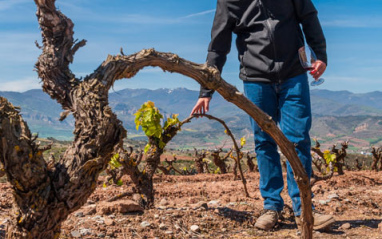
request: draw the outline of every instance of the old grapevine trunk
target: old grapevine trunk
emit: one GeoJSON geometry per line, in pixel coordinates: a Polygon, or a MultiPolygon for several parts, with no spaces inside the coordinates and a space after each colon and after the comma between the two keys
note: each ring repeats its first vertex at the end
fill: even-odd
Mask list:
{"type": "MultiPolygon", "coordinates": [[[[7,230],[7,238],[49,239],[57,237],[61,224],[69,214],[83,205],[96,186],[96,181],[100,172],[105,169],[113,151],[120,146],[127,133],[108,105],[108,91],[117,79],[133,77],[138,71],[147,66],[158,66],[167,71],[179,73],[192,78],[202,85],[215,90],[228,100],[249,114],[263,130],[273,137],[290,163],[300,189],[303,207],[302,216],[302,238],[312,238],[311,194],[308,178],[293,146],[279,130],[272,119],[261,111],[234,87],[223,80],[216,69],[184,60],[173,54],[156,52],[150,48],[129,56],[120,55],[108,57],[95,72],[81,81],[74,76],[69,68],[75,53],[81,46],[85,45],[85,41],[75,42],[73,38],[73,22],[55,8],[55,0],[35,0],[37,8],[37,17],[42,31],[43,51],[36,65],[37,72],[43,83],[43,90],[60,103],[65,111],[62,116],[72,113],[75,120],[74,140],[61,159],[54,165],[50,166],[46,164],[38,147],[25,124],[16,110],[5,99],[1,99],[0,112],[0,139],[0,158],[9,181],[13,186],[15,198],[11,224],[7,230]]],[[[148,166],[146,171],[151,173],[155,171],[155,166],[148,166]]]]}
{"type": "Polygon", "coordinates": [[[11,214],[12,218],[11,223],[7,230],[7,238],[26,238],[30,239],[47,238],[54,238],[59,234],[61,224],[69,214],[82,206],[95,188],[98,175],[106,166],[115,146],[121,143],[126,133],[121,123],[111,111],[108,105],[108,89],[102,82],[102,78],[87,78],[81,82],[75,78],[68,67],[77,49],[84,44],[84,40],[76,44],[73,40],[73,26],[72,21],[55,9],[54,1],[48,1],[36,0],[38,20],[42,30],[43,42],[43,51],[36,65],[37,71],[43,82],[43,90],[60,103],[67,113],[72,112],[75,119],[74,141],[59,161],[51,167],[47,167],[41,152],[32,137],[27,126],[22,120],[18,113],[5,99],[1,99],[1,111],[0,115],[1,131],[0,159],[5,166],[4,168],[9,181],[13,186],[15,198],[15,203],[11,214]]]}
{"type": "MultiPolygon", "coordinates": [[[[141,181],[136,185],[139,193],[145,195],[147,202],[144,208],[152,208],[154,205],[154,195],[155,193],[153,185],[153,177],[157,168],[160,163],[160,158],[164,151],[164,148],[160,147],[159,141],[157,138],[150,136],[149,139],[150,148],[148,150],[146,160],[146,164],[143,171],[144,173],[141,181]]],[[[172,126],[166,129],[162,133],[162,142],[166,145],[177,133],[182,125],[190,121],[194,117],[189,117],[180,124],[178,125],[172,126]]],[[[134,180],[133,174],[129,176],[134,180]]]]}

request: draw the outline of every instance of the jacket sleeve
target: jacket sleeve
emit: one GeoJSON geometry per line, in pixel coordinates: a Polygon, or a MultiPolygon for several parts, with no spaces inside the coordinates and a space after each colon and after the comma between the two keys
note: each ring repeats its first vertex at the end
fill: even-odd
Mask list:
{"type": "Polygon", "coordinates": [[[324,36],[323,31],[318,18],[318,13],[311,0],[292,0],[294,4],[296,15],[298,19],[302,26],[305,37],[308,44],[314,51],[318,59],[326,63],[327,65],[326,41],[324,36]]]}
{"type": "MultiPolygon", "coordinates": [[[[215,66],[221,72],[226,61],[227,55],[230,51],[231,47],[232,35],[234,24],[232,17],[230,17],[226,2],[228,0],[218,0],[212,29],[211,34],[211,41],[208,48],[207,63],[210,66],[215,66]]],[[[200,91],[199,98],[206,97],[211,97],[214,91],[203,87],[201,87],[200,91]]]]}

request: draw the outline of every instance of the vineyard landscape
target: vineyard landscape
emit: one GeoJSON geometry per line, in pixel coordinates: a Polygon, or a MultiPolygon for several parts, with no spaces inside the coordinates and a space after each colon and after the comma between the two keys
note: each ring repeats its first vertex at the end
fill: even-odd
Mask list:
{"type": "MultiPolygon", "coordinates": [[[[283,219],[274,231],[266,232],[254,229],[253,224],[261,212],[262,202],[258,187],[259,175],[256,169],[256,159],[253,153],[253,142],[248,117],[233,107],[226,104],[220,96],[216,96],[214,105],[217,116],[225,120],[239,142],[242,136],[247,139],[242,152],[249,155],[243,155],[241,162],[250,197],[246,197],[240,178],[235,181],[232,171],[235,160],[227,156],[233,146],[220,123],[204,119],[193,119],[189,124],[185,124],[182,129],[167,145],[161,159],[153,179],[155,206],[146,209],[134,183],[126,172],[110,173],[111,162],[108,170],[101,173],[96,189],[82,208],[70,215],[62,227],[62,238],[231,238],[256,238],[260,237],[275,238],[298,238],[299,236],[285,189],[282,196],[287,200],[283,213],[283,219]],[[223,174],[214,161],[214,151],[223,159],[229,172],[223,174]],[[249,167],[248,158],[254,162],[254,168],[249,167]],[[202,166],[202,171],[197,171],[198,159],[202,166]]],[[[377,148],[382,145],[374,133],[382,131],[382,119],[377,103],[373,107],[361,103],[382,98],[382,93],[375,92],[363,95],[343,92],[348,97],[336,98],[340,92],[316,90],[312,92],[313,105],[322,106],[315,107],[314,114],[313,132],[320,132],[324,128],[331,133],[324,135],[315,135],[322,151],[331,150],[330,155],[334,155],[332,148],[335,143],[337,149],[341,149],[341,143],[348,141],[347,154],[344,159],[343,174],[339,175],[338,169],[325,175],[326,168],[316,152],[314,155],[315,175],[326,177],[323,181],[313,183],[312,190],[315,195],[313,202],[318,210],[334,215],[338,222],[328,231],[314,233],[314,238],[380,238],[381,217],[382,213],[380,198],[382,191],[381,165],[379,161],[373,169],[372,145],[377,148]],[[340,109],[351,108],[368,109],[369,115],[360,110],[348,113],[334,109],[336,103],[340,109]],[[348,123],[342,129],[337,127],[342,121],[348,123]],[[349,98],[355,98],[353,104],[349,103],[349,98]],[[317,125],[324,122],[331,127],[317,125]]],[[[141,164],[145,164],[144,149],[147,143],[147,138],[141,130],[137,130],[134,121],[134,114],[142,104],[152,99],[163,115],[169,116],[178,111],[180,120],[187,118],[190,109],[198,92],[185,89],[137,90],[125,90],[113,93],[110,98],[113,109],[123,121],[130,137],[124,142],[126,148],[133,147],[135,156],[141,154],[141,164]],[[180,102],[174,104],[167,102],[180,102]]],[[[70,116],[63,122],[58,121],[60,107],[38,89],[24,93],[2,92],[13,104],[21,106],[23,116],[30,124],[33,133],[43,128],[46,135],[61,135],[61,141],[52,137],[38,138],[42,145],[52,144],[51,149],[44,152],[46,159],[58,159],[70,144],[70,138],[66,138],[73,130],[73,120],[70,116]]],[[[4,235],[12,202],[11,187],[3,176],[1,183],[1,209],[2,237],[4,235]]],[[[312,154],[316,147],[312,138],[312,154]]]]}
{"type": "MultiPolygon", "coordinates": [[[[38,22],[41,29],[42,44],[35,43],[42,52],[35,66],[42,83],[42,90],[32,90],[22,93],[6,91],[0,93],[0,238],[44,239],[59,238],[310,238],[382,238],[382,92],[377,91],[363,94],[356,94],[345,91],[311,90],[314,119],[312,131],[312,153],[314,173],[310,181],[296,162],[296,154],[291,143],[283,138],[281,132],[269,117],[255,107],[233,86],[224,81],[215,68],[191,62],[175,54],[146,49],[131,55],[125,55],[122,48],[119,54],[107,57],[98,68],[84,78],[77,78],[70,69],[75,53],[87,44],[85,40],[74,40],[73,23],[65,14],[55,8],[55,0],[35,0],[38,22]],[[270,231],[256,230],[253,225],[262,212],[262,200],[259,189],[259,176],[248,114],[258,122],[260,127],[271,135],[279,146],[284,170],[288,161],[293,169],[299,187],[314,194],[313,202],[316,210],[334,216],[337,221],[331,228],[321,231],[308,230],[307,214],[302,214],[301,227],[297,228],[286,187],[282,194],[286,204],[276,228],[270,231]],[[139,89],[112,90],[114,83],[119,80],[133,77],[146,66],[157,66],[165,71],[176,72],[189,77],[201,84],[217,91],[209,115],[188,116],[198,92],[184,88],[151,90],[139,89]]],[[[303,206],[310,202],[310,193],[302,198],[303,206]]]]}

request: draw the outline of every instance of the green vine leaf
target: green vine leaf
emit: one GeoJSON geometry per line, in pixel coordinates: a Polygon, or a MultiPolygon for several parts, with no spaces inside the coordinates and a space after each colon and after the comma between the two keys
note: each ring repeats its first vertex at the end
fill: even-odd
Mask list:
{"type": "Polygon", "coordinates": [[[121,167],[123,165],[118,161],[119,157],[119,154],[117,153],[118,154],[114,154],[109,162],[109,164],[113,170],[114,169],[121,167]]]}
{"type": "Polygon", "coordinates": [[[180,122],[178,118],[178,114],[172,114],[172,117],[167,119],[164,125],[164,130],[165,130],[169,127],[178,125],[179,123],[180,125],[180,122]]]}
{"type": "Polygon", "coordinates": [[[122,186],[123,184],[122,180],[118,180],[117,183],[118,186],[122,186]]]}
{"type": "Polygon", "coordinates": [[[163,116],[155,106],[154,102],[149,101],[145,103],[141,106],[141,108],[133,115],[135,115],[135,119],[134,121],[136,125],[137,130],[141,127],[145,134],[149,137],[161,138],[162,134],[162,128],[160,123],[163,116]]]}
{"type": "Polygon", "coordinates": [[[151,145],[149,144],[147,144],[144,149],[144,153],[148,153],[146,152],[150,149],[151,145]]]}

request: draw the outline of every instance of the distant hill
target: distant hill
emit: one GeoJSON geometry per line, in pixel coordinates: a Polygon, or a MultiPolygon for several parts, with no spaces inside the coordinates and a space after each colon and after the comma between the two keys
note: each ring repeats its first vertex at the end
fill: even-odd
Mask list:
{"type": "Polygon", "coordinates": [[[382,115],[382,92],[376,91],[368,93],[361,94],[357,94],[346,91],[313,90],[311,92],[312,109],[314,114],[318,115],[347,116],[373,115],[375,116],[382,115]]]}
{"type": "MultiPolygon", "coordinates": [[[[357,149],[382,143],[382,92],[377,91],[363,94],[357,94],[346,91],[333,91],[316,89],[311,91],[312,108],[314,117],[311,135],[318,138],[325,146],[350,138],[352,148],[357,149]]],[[[128,131],[131,138],[144,138],[141,132],[136,132],[133,114],[145,101],[152,100],[166,117],[173,113],[179,114],[180,120],[188,116],[198,97],[198,92],[182,88],[172,90],[168,89],[149,90],[145,89],[127,89],[109,93],[109,103],[113,110],[123,122],[128,131]]],[[[70,139],[75,124],[73,118],[69,117],[63,122],[58,121],[59,115],[62,110],[59,105],[46,94],[40,90],[31,90],[23,93],[13,92],[0,92],[1,96],[5,97],[15,105],[21,107],[23,116],[33,132],[38,132],[41,137],[54,137],[58,139],[70,139]]],[[[171,145],[183,147],[203,146],[212,147],[229,142],[222,127],[219,123],[205,119],[196,119],[190,124],[185,126],[183,131],[175,138],[171,145]]],[[[252,147],[252,136],[248,116],[234,105],[225,101],[219,94],[214,94],[209,113],[226,121],[238,139],[243,136],[248,137],[248,147],[252,147]]]]}

